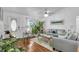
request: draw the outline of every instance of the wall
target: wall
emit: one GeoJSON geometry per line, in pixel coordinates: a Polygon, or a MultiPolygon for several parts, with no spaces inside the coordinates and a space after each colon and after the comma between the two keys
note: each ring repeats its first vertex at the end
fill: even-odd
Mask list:
{"type": "Polygon", "coordinates": [[[9,30],[11,33],[11,20],[14,19],[16,20],[17,24],[16,36],[18,37],[22,37],[23,35],[24,30],[25,32],[26,26],[26,16],[15,12],[4,11],[3,16],[4,14],[3,18],[4,26],[4,31],[9,30]],[[18,29],[18,27],[19,27],[19,28],[18,29]]]}
{"type": "MultiPolygon", "coordinates": [[[[35,17],[36,18],[37,17],[38,18],[37,16],[37,13],[32,11],[32,9],[28,9],[26,10],[26,9],[23,9],[21,8],[19,9],[19,8],[13,8],[13,7],[12,8],[3,8],[3,22],[4,22],[4,31],[9,30],[10,32],[13,32],[11,31],[11,20],[14,19],[17,21],[17,30],[16,30],[16,35],[17,37],[23,37],[23,33],[25,33],[26,32],[27,26],[26,24],[27,24],[27,18],[29,18],[28,16],[30,15],[30,18],[31,16],[34,16],[33,18],[35,17]],[[20,9],[21,9],[21,10],[20,9]],[[29,14],[28,14],[29,13],[29,14]],[[28,16],[27,15],[28,15],[28,16]],[[36,16],[36,17],[35,16],[36,16]],[[18,28],[19,27],[19,28],[18,28]]],[[[35,20],[34,18],[33,20],[35,20]]],[[[32,19],[32,18],[31,18],[32,19]]]]}
{"type": "MultiPolygon", "coordinates": [[[[44,26],[45,24],[44,28],[47,29],[55,28],[62,29],[62,28],[65,29],[72,29],[74,32],[76,29],[76,16],[79,16],[79,8],[74,8],[70,7],[72,8],[64,8],[58,12],[54,14],[53,15],[46,18],[40,19],[45,21],[45,23],[44,26]],[[63,19],[64,21],[64,25],[51,25],[50,22],[54,20],[60,20],[58,19],[63,19]]],[[[27,15],[14,12],[4,10],[3,16],[4,24],[4,30],[5,28],[4,32],[6,30],[10,30],[11,32],[10,22],[11,24],[11,18],[16,18],[17,20],[17,25],[20,27],[25,27],[26,25],[25,26],[26,22],[26,19],[27,15]]],[[[24,35],[22,35],[24,30],[26,30],[22,28],[18,30],[18,26],[17,28],[17,32],[16,30],[17,36],[21,37],[24,35]]],[[[30,12],[29,11],[29,13],[30,13],[30,12]]],[[[33,13],[33,15],[34,15],[34,14],[33,13]]]]}
{"type": "Polygon", "coordinates": [[[79,16],[79,8],[74,7],[76,8],[72,7],[74,8],[71,7],[69,8],[64,8],[60,11],[54,14],[46,19],[45,18],[46,22],[45,27],[46,29],[55,28],[59,28],[72,29],[74,32],[76,29],[76,16],[79,16]],[[63,19],[64,21],[64,25],[60,25],[59,27],[59,25],[57,26],[50,25],[50,22],[54,20],[57,20],[57,17],[59,19],[63,19]]]}

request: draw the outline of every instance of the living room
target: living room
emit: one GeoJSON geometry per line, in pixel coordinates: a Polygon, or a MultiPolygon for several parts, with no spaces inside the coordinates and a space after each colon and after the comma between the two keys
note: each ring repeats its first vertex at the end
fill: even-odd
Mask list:
{"type": "Polygon", "coordinates": [[[78,52],[79,50],[79,37],[78,39],[79,31],[78,25],[79,19],[79,7],[1,7],[0,10],[1,15],[0,16],[0,51],[3,52],[78,52]]]}

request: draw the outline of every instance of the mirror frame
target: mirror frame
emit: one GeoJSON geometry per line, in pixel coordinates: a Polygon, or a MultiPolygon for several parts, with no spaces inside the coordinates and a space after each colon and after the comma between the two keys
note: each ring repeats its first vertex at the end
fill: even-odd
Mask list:
{"type": "Polygon", "coordinates": [[[12,18],[11,21],[11,27],[11,31],[15,32],[17,28],[17,23],[16,18],[12,18]],[[13,30],[12,26],[13,27],[16,26],[13,30]],[[16,23],[12,24],[14,21],[16,23]],[[15,24],[16,24],[16,25],[15,26],[15,24]]]}

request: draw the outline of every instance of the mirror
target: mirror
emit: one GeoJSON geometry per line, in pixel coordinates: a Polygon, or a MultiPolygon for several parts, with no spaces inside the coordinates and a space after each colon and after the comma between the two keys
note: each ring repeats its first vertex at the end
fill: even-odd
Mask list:
{"type": "Polygon", "coordinates": [[[16,31],[16,26],[17,28],[16,24],[17,26],[16,21],[14,18],[11,22],[11,29],[12,31],[16,31]]]}

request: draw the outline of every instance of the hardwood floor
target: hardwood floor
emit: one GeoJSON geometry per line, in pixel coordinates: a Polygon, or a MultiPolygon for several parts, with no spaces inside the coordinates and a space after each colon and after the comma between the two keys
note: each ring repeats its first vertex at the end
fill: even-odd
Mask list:
{"type": "Polygon", "coordinates": [[[32,44],[28,51],[31,52],[52,52],[50,50],[34,42],[32,42],[32,44]]]}
{"type": "Polygon", "coordinates": [[[25,39],[21,39],[17,42],[17,46],[22,48],[25,49],[26,52],[52,52],[50,50],[40,45],[35,42],[34,42],[30,39],[29,39],[23,38],[25,39]]]}

